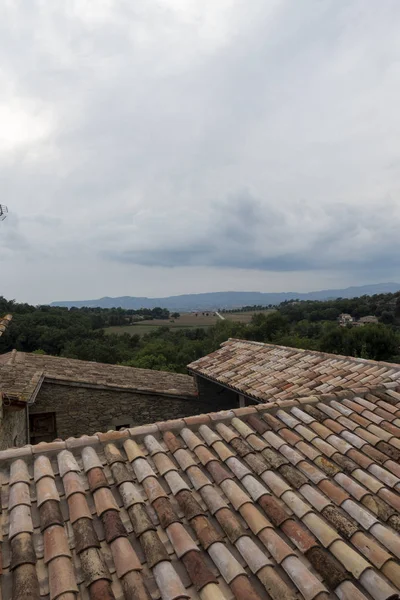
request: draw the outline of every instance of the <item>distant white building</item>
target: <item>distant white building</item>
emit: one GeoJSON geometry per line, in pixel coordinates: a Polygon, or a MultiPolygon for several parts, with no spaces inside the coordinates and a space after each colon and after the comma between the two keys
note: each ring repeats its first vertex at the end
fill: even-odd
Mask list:
{"type": "Polygon", "coordinates": [[[350,325],[354,323],[354,319],[351,315],[346,313],[343,313],[339,315],[338,320],[340,326],[345,326],[350,324],[350,325]]]}

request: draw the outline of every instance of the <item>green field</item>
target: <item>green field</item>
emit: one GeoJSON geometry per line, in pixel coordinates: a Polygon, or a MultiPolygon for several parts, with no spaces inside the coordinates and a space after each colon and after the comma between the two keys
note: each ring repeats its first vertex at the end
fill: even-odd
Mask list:
{"type": "Polygon", "coordinates": [[[176,319],[163,320],[159,319],[149,320],[144,320],[131,325],[110,327],[105,330],[108,333],[114,333],[119,334],[128,333],[131,335],[143,335],[151,332],[160,327],[165,327],[165,326],[176,329],[201,328],[210,327],[220,320],[213,312],[205,313],[198,312],[200,313],[182,313],[180,317],[176,319]]]}
{"type": "Polygon", "coordinates": [[[267,314],[275,312],[275,309],[266,309],[262,311],[259,310],[244,312],[225,313],[221,313],[224,318],[237,322],[249,323],[253,315],[261,312],[267,314]]]}
{"type": "MultiPolygon", "coordinates": [[[[197,313],[182,313],[180,317],[176,319],[164,320],[146,320],[130,325],[109,327],[105,329],[106,333],[121,335],[127,333],[131,335],[137,334],[142,336],[155,330],[160,327],[169,327],[173,329],[206,328],[216,324],[221,319],[212,312],[199,312],[197,313]]],[[[254,313],[259,311],[252,311],[248,312],[241,312],[221,314],[225,319],[238,322],[249,323],[254,313]]],[[[274,312],[274,310],[267,310],[261,312],[274,312]]]]}

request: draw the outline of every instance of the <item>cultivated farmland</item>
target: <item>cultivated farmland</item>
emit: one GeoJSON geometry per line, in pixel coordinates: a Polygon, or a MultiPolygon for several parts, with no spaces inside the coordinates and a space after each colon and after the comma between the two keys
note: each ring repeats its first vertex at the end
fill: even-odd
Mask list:
{"type": "Polygon", "coordinates": [[[231,313],[220,313],[225,318],[236,322],[249,323],[251,320],[253,315],[261,313],[266,314],[270,313],[275,312],[275,309],[267,309],[263,310],[260,310],[241,312],[240,311],[231,313]]]}
{"type": "MultiPolygon", "coordinates": [[[[221,319],[213,312],[198,312],[196,313],[182,313],[180,317],[175,319],[163,320],[157,319],[140,321],[131,325],[109,327],[105,329],[106,333],[112,333],[121,335],[125,333],[132,335],[136,334],[142,336],[155,330],[160,327],[169,327],[173,329],[207,328],[217,323],[221,319]]],[[[252,311],[248,312],[220,313],[223,318],[238,322],[249,323],[254,313],[262,311],[252,311]]],[[[273,310],[267,310],[261,312],[273,312],[273,310]]]]}
{"type": "Polygon", "coordinates": [[[137,334],[142,336],[155,330],[160,327],[169,327],[173,329],[204,328],[210,327],[220,320],[213,312],[200,312],[196,313],[182,313],[180,317],[175,319],[171,318],[166,320],[157,319],[140,321],[131,325],[109,327],[104,330],[108,333],[114,333],[119,334],[128,333],[131,335],[137,334]]]}

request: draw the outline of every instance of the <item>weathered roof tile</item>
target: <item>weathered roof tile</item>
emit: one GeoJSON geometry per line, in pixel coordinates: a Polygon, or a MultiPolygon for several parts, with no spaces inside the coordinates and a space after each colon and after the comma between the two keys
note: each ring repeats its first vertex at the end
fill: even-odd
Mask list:
{"type": "Polygon", "coordinates": [[[118,537],[110,543],[110,545],[118,578],[123,578],[127,573],[133,570],[137,571],[142,569],[141,564],[129,541],[126,537],[118,537]]]}
{"type": "Polygon", "coordinates": [[[50,461],[48,457],[43,455],[36,456],[34,463],[34,480],[36,484],[38,483],[41,478],[46,476],[54,478],[55,477],[53,471],[50,461]]]}
{"type": "MultiPolygon", "coordinates": [[[[96,490],[93,494],[97,515],[100,516],[106,511],[110,510],[114,510],[119,511],[119,508],[111,491],[107,488],[102,487],[96,490]]],[[[72,499],[75,497],[73,495],[72,499]]]]}
{"type": "Polygon", "coordinates": [[[17,459],[11,463],[10,468],[10,474],[9,485],[11,486],[16,483],[21,482],[29,484],[30,482],[30,478],[26,462],[21,459],[17,459]]]}
{"type": "Polygon", "coordinates": [[[314,513],[308,513],[303,517],[303,521],[307,527],[321,543],[324,547],[329,548],[335,541],[340,540],[340,536],[338,532],[334,528],[329,525],[318,515],[314,513]]]}
{"type": "Polygon", "coordinates": [[[37,505],[39,508],[45,502],[49,500],[54,500],[58,501],[60,499],[55,482],[53,478],[48,476],[44,476],[38,481],[36,485],[37,501],[37,505]]]}
{"type": "Polygon", "coordinates": [[[63,478],[63,484],[67,500],[72,494],[79,492],[85,494],[85,489],[82,480],[79,475],[75,472],[71,471],[66,473],[63,478]]]}
{"type": "Polygon", "coordinates": [[[176,554],[180,558],[189,552],[194,550],[198,552],[198,548],[194,541],[180,522],[175,522],[168,526],[167,531],[168,538],[169,538],[176,554]]]}
{"type": "Polygon", "coordinates": [[[376,600],[388,600],[396,597],[396,590],[391,586],[386,583],[386,581],[371,569],[367,569],[369,570],[364,571],[360,577],[360,581],[364,588],[368,590],[372,597],[376,600]]]}
{"type": "Polygon", "coordinates": [[[63,526],[55,525],[49,527],[45,530],[43,535],[44,545],[44,560],[46,564],[55,558],[61,556],[71,557],[71,553],[68,544],[68,540],[63,526]]]}
{"type": "MultiPolygon", "coordinates": [[[[83,517],[92,518],[91,512],[90,511],[84,494],[80,493],[75,493],[70,497],[68,501],[69,513],[70,520],[72,524],[79,519],[83,517]]],[[[47,503],[43,506],[46,507],[47,503]]]]}
{"type": "Polygon", "coordinates": [[[312,574],[296,556],[289,556],[283,561],[282,565],[285,570],[304,596],[305,600],[312,600],[321,594],[328,591],[319,579],[312,574]]]}
{"type": "Polygon", "coordinates": [[[10,540],[15,536],[21,533],[33,533],[33,527],[31,515],[30,507],[25,505],[18,505],[14,508],[13,508],[9,514],[9,538],[10,540]]]}
{"type": "Polygon", "coordinates": [[[24,505],[31,506],[30,492],[29,487],[30,486],[23,482],[17,482],[9,488],[9,493],[8,510],[11,511],[15,507],[19,505],[24,505]]]}
{"type": "MultiPolygon", "coordinates": [[[[41,377],[54,382],[66,382],[79,383],[109,389],[149,393],[183,399],[195,399],[197,394],[192,377],[182,374],[93,362],[48,355],[42,355],[13,351],[13,353],[6,354],[0,366],[0,370],[9,374],[7,378],[3,376],[3,380],[10,379],[12,383],[11,392],[17,392],[26,402],[35,390],[35,385],[26,398],[26,391],[35,373],[40,373],[41,377]],[[18,374],[17,385],[14,383],[18,374]]],[[[0,336],[2,332],[2,326],[0,321],[0,336]]]]}
{"type": "Polygon", "coordinates": [[[179,598],[189,598],[189,597],[180,579],[169,562],[164,561],[155,565],[153,572],[158,588],[163,591],[163,599],[168,600],[176,600],[179,598]]]}
{"type": "Polygon", "coordinates": [[[48,568],[50,600],[54,600],[64,594],[70,593],[77,593],[78,589],[75,577],[71,560],[67,557],[61,556],[53,559],[49,564],[48,568]]]}
{"type": "MultiPolygon", "coordinates": [[[[162,422],[162,441],[159,425],[130,430],[114,443],[105,439],[104,448],[99,444],[100,434],[86,445],[60,444],[45,451],[43,445],[19,456],[17,449],[1,462],[6,482],[3,506],[6,540],[11,539],[12,557],[5,561],[5,573],[12,565],[18,594],[24,581],[34,577],[37,559],[43,596],[51,579],[51,593],[64,600],[80,591],[83,598],[87,596],[111,598],[113,593],[149,600],[146,588],[151,572],[153,593],[160,584],[164,598],[195,597],[195,588],[203,600],[213,600],[234,594],[259,600],[267,593],[275,600],[293,600],[296,594],[308,600],[326,600],[330,590],[343,600],[387,599],[398,591],[400,579],[400,515],[399,447],[396,426],[399,399],[386,402],[387,391],[362,397],[359,392],[347,398],[345,393],[331,397],[286,399],[276,380],[272,382],[280,397],[254,410],[230,411],[172,422],[168,432],[168,421],[162,422]],[[55,580],[55,565],[61,570],[61,582],[55,580]],[[34,462],[34,482],[28,476],[34,462]],[[43,573],[43,553],[49,572],[43,573]],[[195,541],[208,553],[207,559],[195,541]]],[[[328,365],[322,357],[313,367],[325,364],[322,385],[334,385],[337,356],[328,365]]],[[[297,365],[288,391],[303,390],[302,365],[297,365]]]]}

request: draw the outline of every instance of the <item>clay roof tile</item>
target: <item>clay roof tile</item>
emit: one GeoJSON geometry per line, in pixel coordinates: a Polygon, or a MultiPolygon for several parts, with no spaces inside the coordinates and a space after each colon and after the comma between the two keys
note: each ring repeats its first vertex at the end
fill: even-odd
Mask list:
{"type": "MultiPolygon", "coordinates": [[[[199,594],[202,600],[214,600],[229,594],[259,600],[267,593],[275,600],[292,600],[299,595],[308,600],[329,600],[328,589],[342,600],[387,600],[400,583],[400,547],[398,537],[400,529],[400,449],[399,434],[400,398],[378,390],[341,389],[373,367],[367,362],[237,341],[230,360],[240,351],[246,370],[245,382],[265,404],[136,427],[124,432],[111,432],[52,444],[0,452],[4,477],[3,519],[12,550],[11,559],[5,554],[5,572],[12,567],[15,584],[15,600],[22,600],[21,591],[26,582],[45,596],[50,584],[53,600],[71,600],[78,593],[111,599],[113,593],[148,600],[145,579],[157,595],[161,584],[163,597],[175,600],[199,594]],[[252,354],[261,348],[265,357],[254,365],[252,354]],[[262,365],[268,353],[271,362],[266,373],[262,365]],[[331,395],[317,395],[321,390],[331,389],[331,395]],[[199,551],[195,538],[209,555],[199,551]]],[[[400,370],[383,366],[373,372],[374,379],[389,373],[390,385],[399,385],[391,378],[400,370]]],[[[240,372],[231,361],[229,375],[221,372],[222,380],[240,382],[240,372]]]]}

